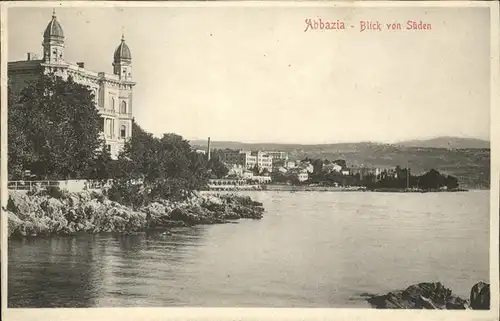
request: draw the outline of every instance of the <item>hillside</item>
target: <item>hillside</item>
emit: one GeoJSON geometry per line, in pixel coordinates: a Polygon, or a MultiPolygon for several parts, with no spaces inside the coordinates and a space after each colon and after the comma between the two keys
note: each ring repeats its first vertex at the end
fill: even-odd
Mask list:
{"type": "Polygon", "coordinates": [[[394,145],[406,147],[415,147],[438,148],[465,149],[490,149],[490,142],[485,140],[469,138],[465,138],[451,137],[444,136],[431,139],[423,140],[414,140],[399,142],[394,145]]]}
{"type": "MultiPolygon", "coordinates": [[[[268,143],[260,144],[252,144],[233,142],[211,142],[211,148],[221,149],[225,148],[255,150],[276,150],[288,152],[291,159],[302,159],[306,157],[335,160],[336,159],[344,159],[351,165],[357,166],[382,167],[409,166],[415,174],[422,173],[433,168],[441,172],[458,177],[461,187],[470,188],[490,188],[490,148],[467,148],[453,149],[422,147],[407,147],[394,145],[371,143],[350,143],[317,145],[277,144],[268,143]]],[[[206,142],[193,141],[192,144],[198,148],[206,149],[206,142]]]]}

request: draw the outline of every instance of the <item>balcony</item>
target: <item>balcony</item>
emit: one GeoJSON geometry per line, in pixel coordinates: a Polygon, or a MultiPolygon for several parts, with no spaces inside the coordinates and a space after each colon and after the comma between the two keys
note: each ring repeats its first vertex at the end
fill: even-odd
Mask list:
{"type": "Polygon", "coordinates": [[[104,108],[103,107],[99,107],[98,110],[101,115],[115,116],[117,114],[116,110],[104,108]]]}
{"type": "Polygon", "coordinates": [[[132,118],[132,113],[121,113],[116,110],[100,107],[99,106],[98,110],[101,115],[115,117],[121,118],[125,118],[129,119],[132,118]]]}

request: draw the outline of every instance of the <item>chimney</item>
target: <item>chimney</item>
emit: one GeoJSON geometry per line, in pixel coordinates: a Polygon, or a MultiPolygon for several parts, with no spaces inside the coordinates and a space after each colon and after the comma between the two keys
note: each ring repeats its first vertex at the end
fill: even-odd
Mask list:
{"type": "Polygon", "coordinates": [[[80,68],[84,68],[84,62],[77,62],[78,67],[80,68]]]}
{"type": "Polygon", "coordinates": [[[38,59],[38,55],[37,54],[32,52],[28,52],[27,55],[27,61],[36,60],[38,59]]]}
{"type": "Polygon", "coordinates": [[[211,158],[210,143],[210,137],[208,137],[208,143],[207,148],[208,160],[212,159],[211,158]]]}

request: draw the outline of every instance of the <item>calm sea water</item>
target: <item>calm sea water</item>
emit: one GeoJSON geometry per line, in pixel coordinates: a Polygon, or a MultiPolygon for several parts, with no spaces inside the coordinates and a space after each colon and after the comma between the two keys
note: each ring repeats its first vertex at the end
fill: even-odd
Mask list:
{"type": "Polygon", "coordinates": [[[109,235],[40,238],[9,241],[9,307],[197,306],[210,307],[368,307],[359,294],[366,293],[383,293],[423,281],[441,281],[459,295],[467,297],[473,284],[481,280],[488,280],[489,214],[489,191],[473,191],[468,193],[406,194],[391,193],[251,192],[246,193],[265,204],[266,214],[262,220],[243,220],[236,224],[205,226],[172,230],[172,235],[146,234],[131,236],[109,235]]]}

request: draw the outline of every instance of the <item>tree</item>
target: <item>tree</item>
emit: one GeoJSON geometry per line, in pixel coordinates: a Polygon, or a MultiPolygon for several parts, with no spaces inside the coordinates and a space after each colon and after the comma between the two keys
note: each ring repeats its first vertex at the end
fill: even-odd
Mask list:
{"type": "Polygon", "coordinates": [[[430,171],[422,175],[419,180],[419,187],[425,189],[438,189],[444,186],[444,177],[437,171],[438,170],[432,169],[430,171]]]}
{"type": "Polygon", "coordinates": [[[445,179],[445,185],[447,188],[448,189],[455,189],[459,187],[458,179],[450,175],[447,175],[445,179]]]}
{"type": "Polygon", "coordinates": [[[313,166],[313,173],[321,173],[323,170],[323,161],[320,159],[316,159],[311,162],[313,166]]]}
{"type": "Polygon", "coordinates": [[[260,169],[258,165],[259,164],[254,164],[256,165],[252,168],[252,172],[255,173],[253,174],[258,176],[260,173],[260,169]]]}
{"type": "Polygon", "coordinates": [[[23,127],[25,117],[22,112],[22,108],[18,106],[19,100],[19,96],[15,94],[9,85],[8,90],[8,168],[8,174],[10,179],[21,179],[23,176],[26,164],[32,163],[35,159],[33,143],[29,139],[23,127]]]}
{"type": "Polygon", "coordinates": [[[22,90],[18,99],[11,91],[9,102],[9,169],[13,176],[18,176],[20,172],[29,169],[34,174],[45,179],[57,179],[80,178],[89,173],[98,149],[102,143],[99,137],[101,120],[95,104],[94,96],[87,86],[75,83],[70,76],[67,81],[54,75],[43,76],[37,81],[30,84],[22,90]]]}
{"type": "MultiPolygon", "coordinates": [[[[113,201],[127,195],[126,191],[137,188],[129,182],[140,181],[142,187],[139,191],[147,196],[136,200],[142,202],[146,200],[163,199],[183,199],[188,196],[194,191],[206,187],[208,180],[208,166],[205,156],[195,152],[189,143],[180,136],[175,134],[166,134],[160,139],[146,132],[137,124],[133,122],[133,134],[131,139],[126,143],[123,151],[120,155],[117,162],[117,176],[121,178],[116,180],[112,189],[113,201]]],[[[132,202],[132,198],[126,198],[132,202]]]]}
{"type": "Polygon", "coordinates": [[[111,155],[106,145],[103,144],[100,151],[95,158],[89,173],[88,177],[92,179],[98,179],[102,180],[109,179],[115,176],[114,170],[115,162],[111,159],[111,155]]]}
{"type": "Polygon", "coordinates": [[[229,170],[226,165],[222,162],[220,160],[217,154],[208,161],[208,168],[214,176],[218,178],[222,178],[228,175],[229,171],[229,170]]]}

